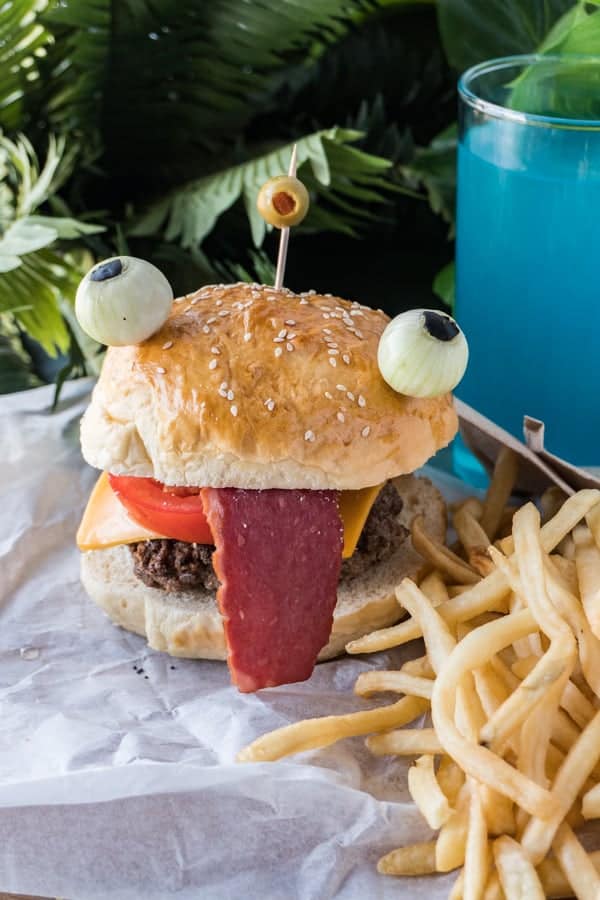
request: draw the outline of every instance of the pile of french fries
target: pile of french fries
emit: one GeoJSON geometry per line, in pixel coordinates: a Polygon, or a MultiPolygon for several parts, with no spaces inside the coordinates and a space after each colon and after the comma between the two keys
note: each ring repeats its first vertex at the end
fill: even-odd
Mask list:
{"type": "Polygon", "coordinates": [[[567,499],[550,489],[541,500],[542,516],[533,502],[516,509],[508,506],[517,476],[517,461],[509,451],[501,451],[485,500],[470,498],[453,509],[453,526],[460,542],[450,549],[429,536],[418,518],[413,524],[412,541],[431,567],[418,585],[406,578],[396,589],[398,602],[410,615],[397,625],[373,633],[348,645],[348,653],[367,653],[392,648],[423,637],[426,653],[393,671],[370,671],[359,676],[354,691],[363,698],[386,692],[404,695],[393,704],[352,714],[308,719],[267,734],[239,753],[240,761],[264,761],[331,744],[345,737],[369,734],[367,745],[375,755],[416,756],[407,776],[410,795],[431,828],[438,831],[435,841],[397,848],[378,861],[379,872],[403,877],[461,870],[449,896],[454,900],[493,900],[575,896],[584,900],[600,899],[600,851],[588,854],[574,831],[587,820],[600,818],[600,491],[583,490],[567,499]],[[432,727],[406,727],[426,714],[432,727]]]}

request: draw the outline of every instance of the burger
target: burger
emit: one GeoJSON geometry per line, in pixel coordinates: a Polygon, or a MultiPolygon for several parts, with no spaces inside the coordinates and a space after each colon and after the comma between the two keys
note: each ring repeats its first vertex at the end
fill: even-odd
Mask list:
{"type": "MultiPolygon", "coordinates": [[[[417,577],[424,563],[411,546],[408,528],[414,515],[421,514],[430,533],[442,539],[446,528],[444,501],[432,483],[411,474],[451,440],[458,426],[450,393],[421,398],[397,392],[381,374],[381,338],[390,325],[385,313],[332,296],[242,283],[206,286],[177,300],[164,299],[164,321],[149,334],[131,334],[131,315],[121,315],[126,333],[123,341],[112,340],[81,427],[82,452],[87,462],[101,471],[78,532],[82,582],[89,595],[120,626],[145,637],[151,647],[178,657],[227,660],[233,681],[242,692],[308,679],[316,662],[340,654],[348,641],[398,620],[402,614],[393,590],[404,576],[417,577]]],[[[132,264],[124,256],[97,278],[85,276],[91,289],[115,292],[122,298],[132,264]]]]}

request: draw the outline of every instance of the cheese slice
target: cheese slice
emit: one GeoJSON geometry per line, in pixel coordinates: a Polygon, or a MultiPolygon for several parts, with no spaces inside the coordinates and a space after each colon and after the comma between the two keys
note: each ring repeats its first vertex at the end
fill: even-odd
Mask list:
{"type": "MultiPolygon", "coordinates": [[[[77,533],[77,545],[81,551],[105,549],[118,545],[167,537],[149,530],[132,519],[111,488],[107,473],[102,473],[93,490],[77,533]]],[[[383,485],[383,484],[354,491],[341,491],[339,498],[340,515],[344,526],[344,539],[343,558],[349,558],[353,553],[370,511],[383,485]]]]}
{"type": "Polygon", "coordinates": [[[351,557],[355,550],[358,541],[372,507],[385,483],[359,490],[339,492],[339,508],[344,527],[344,546],[342,555],[344,559],[351,557]]]}
{"type": "Polygon", "coordinates": [[[134,521],[118,499],[109,482],[108,473],[103,472],[95,485],[89,500],[76,536],[77,547],[81,550],[107,549],[116,545],[161,538],[165,536],[149,530],[134,521]]]}

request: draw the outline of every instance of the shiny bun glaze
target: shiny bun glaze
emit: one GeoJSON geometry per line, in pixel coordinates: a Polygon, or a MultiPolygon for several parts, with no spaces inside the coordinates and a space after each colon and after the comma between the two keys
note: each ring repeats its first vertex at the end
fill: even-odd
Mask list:
{"type": "Polygon", "coordinates": [[[82,423],[82,450],[88,463],[114,473],[153,477],[166,484],[250,488],[358,489],[416,469],[453,438],[458,425],[450,394],[426,401],[397,394],[384,382],[377,365],[378,340],[389,320],[383,312],[313,291],[301,295],[255,284],[208,286],[175,301],[168,321],[155,335],[137,346],[109,347],[98,384],[82,423]]]}

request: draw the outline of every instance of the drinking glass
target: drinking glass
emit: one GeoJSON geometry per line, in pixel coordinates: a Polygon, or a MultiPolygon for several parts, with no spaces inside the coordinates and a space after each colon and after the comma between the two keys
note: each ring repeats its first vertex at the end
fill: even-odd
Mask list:
{"type": "Polygon", "coordinates": [[[457,318],[469,341],[470,361],[466,375],[456,392],[459,397],[521,439],[523,415],[527,414],[545,421],[547,448],[581,466],[600,464],[600,119],[600,57],[515,56],[486,62],[469,69],[460,80],[457,223],[457,318]]]}

